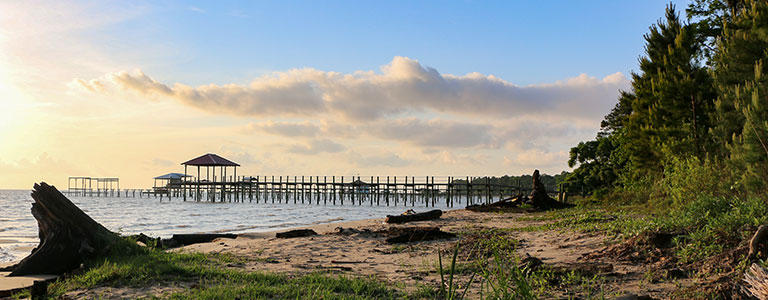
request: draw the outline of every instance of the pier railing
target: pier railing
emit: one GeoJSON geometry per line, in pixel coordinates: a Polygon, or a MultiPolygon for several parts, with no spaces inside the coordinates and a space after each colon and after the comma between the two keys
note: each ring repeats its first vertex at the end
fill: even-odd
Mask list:
{"type": "MultiPolygon", "coordinates": [[[[68,195],[90,197],[150,197],[170,200],[177,199],[182,201],[278,203],[340,205],[381,205],[434,207],[436,205],[448,207],[487,203],[518,195],[527,195],[530,191],[530,187],[524,187],[518,179],[508,183],[493,183],[490,177],[418,176],[244,176],[233,178],[193,181],[181,181],[150,189],[112,189],[100,190],[77,189],[65,191],[68,195]]],[[[551,188],[550,193],[559,197],[557,190],[551,188]]]]}

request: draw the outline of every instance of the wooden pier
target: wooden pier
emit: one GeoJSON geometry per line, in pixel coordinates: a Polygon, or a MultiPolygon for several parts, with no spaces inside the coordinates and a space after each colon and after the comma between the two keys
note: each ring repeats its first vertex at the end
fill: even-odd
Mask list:
{"type": "MultiPolygon", "coordinates": [[[[328,205],[368,205],[424,207],[466,205],[488,203],[516,195],[527,195],[530,191],[530,187],[524,187],[525,183],[516,180],[507,184],[492,184],[490,177],[450,176],[251,176],[236,177],[232,176],[222,180],[217,177],[201,181],[185,180],[150,189],[100,190],[78,190],[66,191],[70,195],[89,197],[142,197],[184,201],[209,202],[241,202],[328,205]]],[[[552,190],[553,195],[559,193],[552,190]]]]}
{"type": "MultiPolygon", "coordinates": [[[[240,165],[215,154],[209,153],[183,163],[185,173],[170,173],[153,178],[155,183],[152,189],[119,189],[119,180],[111,178],[70,177],[70,183],[66,192],[69,195],[91,197],[150,197],[164,199],[178,199],[182,201],[211,202],[241,202],[331,205],[373,205],[425,207],[481,204],[519,195],[528,195],[531,188],[528,182],[520,182],[519,178],[500,183],[498,179],[489,177],[453,176],[237,176],[237,169],[240,165]],[[196,175],[187,173],[189,166],[196,167],[196,175]],[[92,189],[91,180],[97,180],[97,190],[92,189]],[[117,183],[117,189],[112,189],[112,183],[117,183]],[[226,175],[231,167],[233,175],[226,175]],[[70,184],[74,180],[75,185],[70,184]]],[[[558,196],[558,200],[564,200],[555,188],[547,189],[558,196]]]]}

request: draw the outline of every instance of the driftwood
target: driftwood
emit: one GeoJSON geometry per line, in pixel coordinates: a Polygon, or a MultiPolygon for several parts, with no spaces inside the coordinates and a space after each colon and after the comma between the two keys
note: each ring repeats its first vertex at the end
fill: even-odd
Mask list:
{"type": "Polygon", "coordinates": [[[753,263],[750,267],[745,273],[743,280],[746,284],[742,289],[745,293],[754,297],[761,300],[768,300],[768,272],[758,264],[753,263]]]}
{"type": "Polygon", "coordinates": [[[533,174],[533,189],[530,196],[530,200],[532,205],[537,208],[544,210],[562,208],[572,207],[575,205],[560,202],[552,198],[547,194],[546,189],[540,178],[539,170],[535,170],[533,174]]]}
{"type": "Polygon", "coordinates": [[[528,197],[520,195],[522,196],[509,197],[489,204],[480,204],[468,205],[465,209],[476,212],[494,212],[498,211],[507,212],[532,212],[537,211],[537,209],[528,207],[529,208],[521,208],[520,204],[528,202],[528,197]]]}
{"type": "Polygon", "coordinates": [[[768,245],[768,226],[764,225],[760,225],[749,242],[749,251],[748,258],[755,258],[759,255],[765,256],[766,252],[766,249],[768,245]]]}
{"type": "Polygon", "coordinates": [[[442,210],[433,210],[427,212],[411,214],[397,215],[387,215],[385,222],[390,224],[399,223],[403,223],[428,220],[437,219],[442,215],[442,210]]]}
{"type": "Polygon", "coordinates": [[[292,230],[284,232],[276,233],[276,237],[279,238],[293,238],[300,237],[313,236],[318,234],[314,230],[310,229],[295,229],[297,230],[292,230]]]}
{"type": "Polygon", "coordinates": [[[86,259],[106,254],[115,243],[120,239],[118,235],[108,230],[82,211],[54,187],[43,182],[34,186],[34,190],[31,195],[35,202],[32,205],[31,211],[38,223],[40,244],[32,250],[32,253],[17,264],[11,267],[12,271],[9,276],[19,276],[37,274],[61,274],[79,267],[86,259]]]}
{"type": "Polygon", "coordinates": [[[399,228],[394,232],[400,232],[396,237],[389,238],[385,241],[388,243],[406,243],[417,242],[441,239],[448,239],[457,237],[452,233],[442,231],[437,227],[412,227],[410,228],[399,228]]]}
{"type": "Polygon", "coordinates": [[[218,238],[224,238],[233,239],[237,238],[237,234],[174,234],[171,239],[176,241],[183,245],[188,245],[200,243],[204,243],[211,242],[218,238]]]}

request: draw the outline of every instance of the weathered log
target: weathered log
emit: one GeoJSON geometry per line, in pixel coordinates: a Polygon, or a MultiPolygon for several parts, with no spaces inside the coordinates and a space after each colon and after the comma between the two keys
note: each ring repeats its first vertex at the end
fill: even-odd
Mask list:
{"type": "Polygon", "coordinates": [[[183,245],[188,245],[200,243],[207,243],[212,241],[218,238],[224,238],[233,239],[237,238],[237,234],[174,234],[171,239],[177,241],[183,245]]]}
{"type": "Polygon", "coordinates": [[[465,209],[476,212],[483,212],[506,211],[513,211],[528,212],[537,211],[534,209],[525,209],[519,208],[521,204],[528,202],[528,198],[524,196],[516,196],[507,198],[488,204],[480,204],[468,205],[465,209]]]}
{"type": "Polygon", "coordinates": [[[455,234],[449,232],[445,232],[436,227],[426,229],[418,227],[412,228],[403,228],[397,229],[403,232],[399,235],[386,240],[387,243],[406,243],[427,241],[441,239],[448,239],[457,237],[455,234]]]}
{"type": "Polygon", "coordinates": [[[768,243],[768,226],[764,225],[760,225],[750,240],[749,245],[749,249],[748,258],[755,258],[759,255],[765,256],[768,243]]]}
{"type": "Polygon", "coordinates": [[[426,212],[413,214],[399,215],[387,215],[385,221],[387,223],[393,224],[394,223],[403,223],[428,220],[437,219],[442,215],[442,210],[433,210],[426,212]]]}
{"type": "Polygon", "coordinates": [[[560,202],[552,198],[548,195],[545,187],[540,178],[539,170],[535,170],[532,177],[533,181],[533,189],[530,196],[531,204],[535,207],[544,210],[562,208],[572,207],[575,205],[560,202]]]}
{"type": "Polygon", "coordinates": [[[293,238],[300,237],[313,236],[318,234],[314,230],[310,229],[295,229],[297,230],[292,230],[284,232],[276,233],[276,237],[279,238],[293,238]]]}
{"type": "Polygon", "coordinates": [[[31,211],[38,223],[40,243],[32,252],[15,266],[9,276],[19,276],[37,274],[61,274],[79,267],[88,258],[104,255],[120,239],[118,235],[108,230],[82,211],[54,187],[43,182],[34,186],[34,190],[31,195],[35,202],[32,205],[31,211]]]}
{"type": "Polygon", "coordinates": [[[747,284],[743,289],[750,295],[756,298],[761,300],[768,299],[768,272],[763,267],[753,262],[749,269],[745,273],[743,281],[747,284]]]}

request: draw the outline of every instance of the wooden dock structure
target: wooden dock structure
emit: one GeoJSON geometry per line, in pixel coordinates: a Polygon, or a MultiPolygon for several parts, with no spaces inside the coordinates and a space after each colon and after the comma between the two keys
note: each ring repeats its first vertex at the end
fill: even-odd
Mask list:
{"type": "MultiPolygon", "coordinates": [[[[217,177],[202,181],[184,180],[151,189],[133,189],[101,191],[66,191],[70,195],[92,197],[150,197],[171,200],[205,202],[227,202],[272,203],[317,205],[372,205],[424,207],[466,205],[488,203],[512,196],[529,194],[531,188],[517,180],[508,184],[492,184],[489,177],[421,176],[250,176],[236,177],[232,176],[222,180],[217,177]]],[[[553,195],[559,193],[552,190],[553,195]]]]}
{"type": "MultiPolygon", "coordinates": [[[[69,189],[65,192],[69,195],[92,197],[96,196],[115,197],[149,197],[201,202],[242,202],[329,205],[373,205],[425,207],[483,204],[518,195],[528,195],[531,189],[528,182],[523,183],[518,179],[503,183],[491,182],[491,177],[455,176],[273,176],[237,176],[237,169],[240,165],[217,155],[209,153],[183,163],[184,173],[171,173],[155,177],[155,186],[151,189],[118,189],[104,189],[98,188],[94,191],[89,183],[86,188],[84,179],[80,179],[82,184],[69,189]],[[197,168],[196,175],[187,173],[190,166],[197,168]],[[226,175],[229,168],[232,168],[232,175],[226,175]],[[165,184],[157,186],[158,179],[165,184]]],[[[550,193],[557,194],[558,200],[562,197],[556,190],[551,188],[550,193]]]]}

